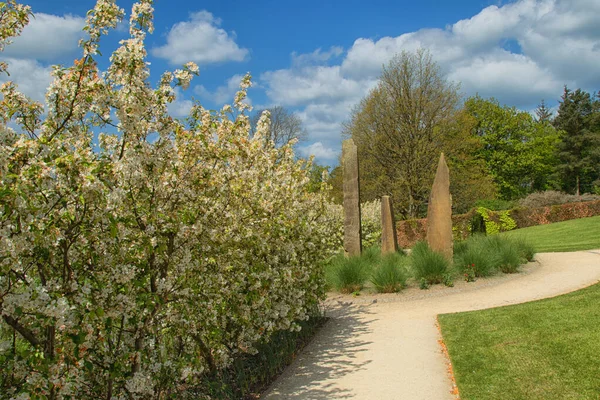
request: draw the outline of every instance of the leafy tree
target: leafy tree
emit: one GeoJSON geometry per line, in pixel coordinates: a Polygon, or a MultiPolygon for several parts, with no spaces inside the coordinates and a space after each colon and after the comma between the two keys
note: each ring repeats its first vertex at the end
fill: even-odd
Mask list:
{"type": "Polygon", "coordinates": [[[545,102],[543,98],[538,106],[535,111],[537,117],[536,120],[541,123],[546,122],[550,122],[552,119],[552,112],[545,104],[545,102]]]}
{"type": "Polygon", "coordinates": [[[280,147],[288,143],[294,139],[301,141],[307,139],[307,132],[303,127],[301,119],[294,113],[281,106],[277,106],[264,110],[259,110],[252,118],[251,123],[253,134],[260,117],[264,111],[268,111],[270,115],[270,126],[268,135],[265,135],[264,139],[272,141],[276,147],[280,147]]]}
{"type": "Polygon", "coordinates": [[[482,140],[483,146],[479,152],[479,157],[484,160],[489,168],[495,182],[499,187],[501,199],[508,200],[518,198],[533,191],[545,189],[552,186],[551,178],[556,161],[553,150],[558,142],[558,135],[553,127],[547,123],[537,123],[529,113],[520,111],[513,107],[501,106],[496,99],[486,99],[476,96],[468,99],[465,103],[465,110],[477,120],[473,133],[482,140]]]}
{"type": "Polygon", "coordinates": [[[333,169],[329,175],[328,183],[331,187],[331,191],[330,193],[332,200],[335,204],[343,204],[343,170],[341,164],[341,159],[340,164],[333,169]]]}
{"type": "MultiPolygon", "coordinates": [[[[481,164],[471,170],[463,168],[462,172],[468,172],[472,176],[465,179],[454,167],[465,166],[477,162],[468,157],[472,150],[467,144],[477,148],[478,140],[469,139],[470,131],[462,128],[458,122],[467,117],[459,114],[459,101],[458,86],[444,79],[437,64],[432,60],[430,53],[424,50],[420,50],[415,53],[403,52],[392,59],[383,69],[379,84],[360,103],[353,111],[349,122],[345,124],[343,134],[353,138],[358,148],[361,184],[361,201],[369,201],[384,195],[392,196],[396,210],[406,218],[413,218],[424,214],[440,151],[445,151],[454,172],[454,182],[462,181],[465,186],[475,173],[485,177],[485,167],[481,164]],[[455,148],[452,144],[462,144],[455,148]]],[[[475,185],[471,189],[482,188],[485,193],[493,192],[493,187],[485,183],[475,185]]]]}
{"type": "Polygon", "coordinates": [[[572,91],[565,86],[557,115],[554,121],[554,126],[563,133],[558,147],[559,169],[563,190],[577,194],[584,192],[592,192],[597,184],[600,177],[600,99],[597,94],[592,95],[580,89],[572,91]]]}
{"type": "Polygon", "coordinates": [[[315,193],[319,192],[322,188],[324,183],[326,183],[329,172],[329,166],[323,166],[314,162],[310,165],[309,182],[307,186],[307,191],[311,193],[315,193]]]}

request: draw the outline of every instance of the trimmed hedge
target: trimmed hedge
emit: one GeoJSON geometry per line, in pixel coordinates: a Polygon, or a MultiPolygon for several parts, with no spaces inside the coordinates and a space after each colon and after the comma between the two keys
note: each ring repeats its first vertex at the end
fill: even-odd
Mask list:
{"type": "Polygon", "coordinates": [[[592,201],[590,202],[584,202],[570,203],[546,207],[534,208],[518,208],[511,211],[511,216],[515,221],[518,228],[523,228],[531,226],[540,225],[600,215],[600,201],[592,201]]]}
{"type": "MultiPolygon", "coordinates": [[[[493,211],[480,207],[472,210],[465,214],[452,215],[454,240],[463,240],[475,232],[481,232],[491,234],[509,230],[570,220],[600,215],[600,201],[570,203],[545,207],[533,208],[517,208],[506,211],[493,211]]],[[[412,247],[415,243],[426,239],[427,219],[398,221],[397,226],[398,245],[404,248],[412,247]]]]}

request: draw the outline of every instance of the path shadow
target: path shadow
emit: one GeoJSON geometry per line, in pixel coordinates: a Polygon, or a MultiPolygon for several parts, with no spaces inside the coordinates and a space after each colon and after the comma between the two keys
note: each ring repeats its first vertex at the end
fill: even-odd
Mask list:
{"type": "Polygon", "coordinates": [[[363,369],[371,362],[367,356],[367,347],[371,342],[361,339],[363,334],[370,332],[370,325],[375,319],[368,306],[361,306],[340,303],[333,309],[326,310],[326,316],[331,317],[299,356],[261,397],[261,399],[294,399],[317,400],[352,398],[351,390],[335,387],[335,381],[348,374],[363,369]]]}

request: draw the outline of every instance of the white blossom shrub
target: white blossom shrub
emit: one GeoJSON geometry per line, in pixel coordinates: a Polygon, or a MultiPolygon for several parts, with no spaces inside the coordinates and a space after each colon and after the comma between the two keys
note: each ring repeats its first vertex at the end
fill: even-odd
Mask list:
{"type": "MultiPolygon", "coordinates": [[[[361,204],[361,236],[363,248],[367,248],[381,244],[381,234],[382,230],[381,221],[381,200],[373,200],[361,204]]],[[[326,209],[327,227],[329,231],[329,238],[328,240],[329,248],[333,249],[334,254],[343,251],[344,221],[344,213],[343,206],[338,204],[329,203],[326,209]]]]}
{"type": "MultiPolygon", "coordinates": [[[[177,71],[164,73],[155,89],[150,85],[144,40],[153,29],[152,0],[135,2],[130,17],[130,38],[121,42],[105,72],[98,71],[99,40],[123,18],[124,12],[111,0],[100,0],[88,14],[82,57],[69,67],[55,67],[44,107],[22,95],[11,81],[0,86],[0,399],[22,399],[148,399],[183,398],[203,377],[227,366],[238,353],[254,353],[256,344],[276,330],[297,329],[294,321],[306,319],[324,295],[323,273],[317,264],[331,252],[326,193],[310,194],[306,188],[309,181],[306,162],[295,160],[291,145],[278,149],[263,144],[262,135],[268,131],[268,115],[263,115],[252,139],[244,101],[251,77],[245,77],[233,104],[213,113],[196,104],[185,123],[168,116],[167,105],[175,100],[175,87],[186,88],[199,69],[192,62],[177,71]],[[100,133],[96,149],[94,134],[100,133]]],[[[0,48],[26,24],[31,10],[10,0],[0,4],[0,48]]]]}

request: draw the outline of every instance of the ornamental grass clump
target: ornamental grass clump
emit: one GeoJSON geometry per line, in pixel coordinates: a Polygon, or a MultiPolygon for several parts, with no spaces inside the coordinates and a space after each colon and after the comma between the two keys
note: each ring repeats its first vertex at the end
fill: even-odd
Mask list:
{"type": "Polygon", "coordinates": [[[462,242],[460,246],[455,246],[455,252],[454,263],[456,268],[463,274],[467,273],[476,277],[484,277],[492,275],[496,272],[496,268],[498,264],[497,260],[497,256],[491,246],[488,237],[481,235],[475,235],[462,242]]]}
{"type": "Polygon", "coordinates": [[[340,254],[331,259],[326,271],[328,282],[334,289],[342,293],[347,294],[358,292],[363,289],[365,283],[369,277],[373,267],[373,263],[372,254],[366,254],[366,255],[347,257],[342,254],[340,254]]]}
{"type": "Polygon", "coordinates": [[[525,261],[529,262],[533,260],[535,256],[536,252],[535,246],[532,245],[528,239],[522,236],[516,235],[510,238],[514,243],[517,247],[521,256],[525,261]]]}
{"type": "Polygon", "coordinates": [[[411,256],[412,265],[415,276],[418,280],[423,280],[428,284],[442,283],[444,280],[444,276],[449,272],[450,262],[445,258],[443,254],[433,251],[426,242],[417,242],[412,249],[411,256]]]}
{"type": "Polygon", "coordinates": [[[376,291],[382,293],[394,293],[399,291],[406,286],[407,276],[407,268],[409,264],[409,258],[402,253],[396,252],[382,256],[380,261],[372,273],[371,282],[373,284],[376,291]]]}
{"type": "Polygon", "coordinates": [[[489,252],[494,255],[494,268],[504,273],[515,273],[524,260],[521,256],[520,249],[512,239],[495,235],[486,237],[489,248],[489,252]]]}

